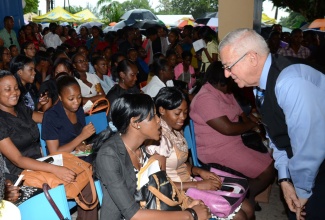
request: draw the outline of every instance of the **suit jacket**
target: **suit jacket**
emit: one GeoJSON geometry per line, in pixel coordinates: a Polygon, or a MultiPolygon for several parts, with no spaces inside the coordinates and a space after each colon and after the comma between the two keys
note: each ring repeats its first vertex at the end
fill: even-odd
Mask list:
{"type": "Polygon", "coordinates": [[[134,196],[136,189],[136,175],[131,160],[123,142],[119,134],[116,134],[103,143],[97,155],[96,162],[96,173],[101,182],[102,189],[104,194],[100,217],[101,220],[110,220],[131,219],[140,208],[139,204],[135,201],[134,196]]]}

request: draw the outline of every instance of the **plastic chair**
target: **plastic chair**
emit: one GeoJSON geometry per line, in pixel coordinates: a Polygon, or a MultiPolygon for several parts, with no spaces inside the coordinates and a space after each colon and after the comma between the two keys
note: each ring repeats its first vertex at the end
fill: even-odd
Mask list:
{"type": "Polygon", "coordinates": [[[193,163],[193,165],[197,167],[201,167],[201,164],[200,164],[197,156],[196,143],[195,135],[194,130],[194,125],[193,120],[190,119],[189,122],[189,124],[185,126],[184,131],[184,136],[187,142],[188,146],[188,147],[191,151],[193,163]]]}
{"type": "MultiPolygon", "coordinates": [[[[18,207],[21,213],[22,220],[45,220],[43,219],[50,220],[59,220],[57,215],[43,193],[35,196],[27,200],[20,205],[18,207]]],[[[55,188],[48,190],[52,198],[65,218],[71,220],[71,217],[67,201],[66,196],[65,190],[63,185],[60,185],[55,188]]]]}
{"type": "Polygon", "coordinates": [[[47,155],[46,142],[41,138],[42,124],[40,123],[37,124],[39,130],[40,136],[40,142],[42,150],[42,153],[43,157],[47,156],[48,154],[47,155]]]}
{"type": "Polygon", "coordinates": [[[102,205],[103,193],[100,182],[101,181],[97,180],[95,181],[94,181],[97,194],[98,199],[100,206],[102,205]]]}

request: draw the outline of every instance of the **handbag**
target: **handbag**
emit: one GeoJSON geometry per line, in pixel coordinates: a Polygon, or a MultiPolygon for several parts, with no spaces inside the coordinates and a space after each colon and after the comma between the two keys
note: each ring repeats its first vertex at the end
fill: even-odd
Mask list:
{"type": "Polygon", "coordinates": [[[241,135],[242,141],[244,144],[246,146],[253,150],[257,151],[261,153],[266,153],[269,151],[263,143],[261,136],[256,132],[252,130],[251,130],[246,132],[242,134],[241,135]]]}
{"type": "Polygon", "coordinates": [[[136,201],[140,203],[141,209],[154,209],[158,210],[179,211],[184,210],[187,206],[188,198],[186,197],[184,192],[180,192],[177,188],[175,184],[168,178],[165,171],[159,171],[149,175],[145,177],[142,176],[149,172],[148,171],[153,162],[158,161],[154,158],[150,158],[145,166],[141,168],[138,174],[138,187],[141,180],[141,178],[148,178],[149,181],[139,189],[138,188],[134,196],[136,201]]]}
{"type": "MultiPolygon", "coordinates": [[[[203,201],[210,209],[211,213],[216,216],[223,218],[228,216],[234,212],[239,206],[245,198],[247,192],[249,187],[247,179],[240,177],[211,167],[210,171],[217,174],[222,180],[222,185],[221,189],[216,191],[212,190],[200,190],[196,188],[189,188],[185,194],[189,196],[194,199],[199,199],[203,201]]],[[[202,180],[200,177],[196,177],[197,180],[202,180]]]]}
{"type": "Polygon", "coordinates": [[[50,155],[62,154],[63,162],[64,167],[68,168],[77,174],[75,181],[69,183],[62,180],[52,173],[41,171],[35,171],[25,170],[21,173],[24,175],[24,185],[37,187],[42,189],[43,183],[47,183],[52,189],[60,184],[64,184],[65,189],[66,193],[68,199],[74,199],[80,207],[86,210],[90,210],[97,206],[98,202],[93,178],[92,177],[92,166],[88,163],[69,153],[65,152],[59,152],[50,155]],[[82,195],[82,191],[89,182],[92,193],[92,201],[85,201],[82,195]],[[81,195],[82,201],[79,199],[78,195],[81,195]]]}

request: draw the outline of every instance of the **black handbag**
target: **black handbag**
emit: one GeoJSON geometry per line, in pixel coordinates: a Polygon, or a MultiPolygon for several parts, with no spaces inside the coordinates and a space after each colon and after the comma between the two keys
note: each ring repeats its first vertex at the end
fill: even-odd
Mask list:
{"type": "MultiPolygon", "coordinates": [[[[181,193],[167,175],[165,171],[159,171],[148,176],[149,181],[138,190],[135,192],[134,196],[136,201],[139,202],[141,209],[151,209],[171,211],[180,211],[188,207],[183,206],[187,203],[186,199],[187,199],[184,192],[181,193]]],[[[149,159],[148,163],[138,172],[143,174],[143,170],[147,169],[154,160],[149,159]]]]}
{"type": "Polygon", "coordinates": [[[246,146],[256,151],[263,153],[267,153],[269,151],[263,143],[261,136],[256,132],[251,130],[251,131],[246,132],[242,134],[241,135],[242,140],[245,146],[246,146]]]}

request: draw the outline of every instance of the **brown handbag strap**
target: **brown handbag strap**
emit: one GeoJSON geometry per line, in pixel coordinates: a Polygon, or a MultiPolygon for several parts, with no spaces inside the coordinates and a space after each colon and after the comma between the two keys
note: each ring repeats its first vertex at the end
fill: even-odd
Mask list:
{"type": "Polygon", "coordinates": [[[100,111],[104,109],[106,109],[106,114],[107,116],[109,111],[110,105],[109,101],[105,98],[100,98],[96,100],[93,104],[89,111],[89,115],[91,115],[96,112],[100,111]],[[99,105],[100,102],[106,102],[106,104],[104,105],[99,105]]]}
{"type": "MultiPolygon", "coordinates": [[[[83,163],[79,165],[84,169],[87,174],[89,181],[90,186],[92,195],[92,201],[90,202],[86,201],[81,192],[82,189],[79,189],[80,194],[82,199],[82,201],[77,197],[76,196],[75,200],[79,206],[85,210],[90,210],[94,208],[98,205],[97,193],[96,192],[94,181],[92,175],[89,170],[87,166],[86,167],[83,163]]],[[[75,184],[73,185],[77,187],[75,184]]]]}
{"type": "Polygon", "coordinates": [[[62,214],[61,212],[53,200],[51,196],[48,191],[50,189],[51,189],[49,185],[46,183],[44,183],[42,187],[46,198],[57,215],[60,220],[64,220],[65,219],[62,214]]]}

